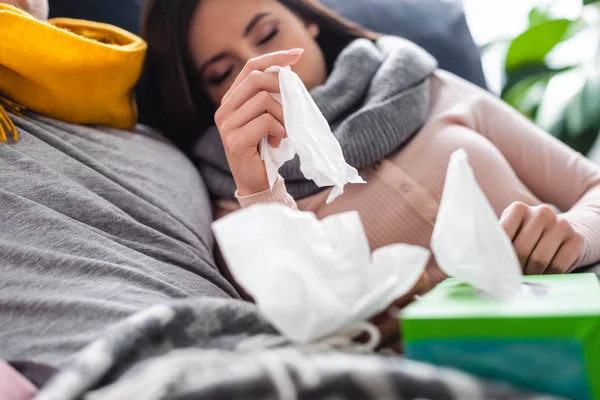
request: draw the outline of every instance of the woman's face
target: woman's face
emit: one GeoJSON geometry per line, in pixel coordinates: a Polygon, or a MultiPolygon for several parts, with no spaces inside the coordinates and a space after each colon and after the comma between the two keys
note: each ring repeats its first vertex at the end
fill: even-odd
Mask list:
{"type": "Polygon", "coordinates": [[[292,68],[299,76],[309,90],[324,83],[326,78],[326,66],[324,56],[316,40],[320,30],[317,25],[305,22],[276,0],[201,0],[193,18],[190,33],[190,42],[192,58],[206,92],[213,102],[218,105],[243,67],[249,59],[271,52],[296,48],[301,48],[305,50],[301,60],[292,68]]]}

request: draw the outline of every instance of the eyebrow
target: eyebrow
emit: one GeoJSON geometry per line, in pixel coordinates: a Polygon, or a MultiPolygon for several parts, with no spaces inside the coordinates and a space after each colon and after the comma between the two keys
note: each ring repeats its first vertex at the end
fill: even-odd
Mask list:
{"type": "Polygon", "coordinates": [[[269,15],[269,13],[259,13],[252,19],[246,28],[244,32],[244,37],[248,36],[252,30],[261,20],[269,15]]]}
{"type": "MultiPolygon", "coordinates": [[[[259,13],[252,19],[245,29],[243,36],[247,37],[258,23],[264,18],[270,15],[269,13],[259,13]]],[[[200,70],[201,74],[212,64],[217,62],[227,57],[227,53],[221,53],[216,55],[203,64],[200,70]]]]}

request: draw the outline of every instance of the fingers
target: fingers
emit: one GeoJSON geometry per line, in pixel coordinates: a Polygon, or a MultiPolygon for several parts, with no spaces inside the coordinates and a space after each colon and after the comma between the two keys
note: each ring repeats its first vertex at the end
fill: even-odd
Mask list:
{"type": "Polygon", "coordinates": [[[508,236],[512,238],[513,244],[525,274],[531,275],[549,273],[555,274],[569,272],[576,264],[582,256],[584,249],[584,237],[578,233],[564,216],[559,216],[548,206],[531,207],[521,203],[515,203],[506,209],[501,218],[501,222],[508,236]]]}
{"type": "Polygon", "coordinates": [[[379,330],[381,334],[381,339],[380,348],[384,348],[391,347],[394,343],[400,339],[400,335],[399,331],[400,323],[399,315],[397,315],[397,312],[393,312],[393,308],[387,310],[373,318],[371,321],[379,330]]]}
{"type": "Polygon", "coordinates": [[[381,331],[381,348],[400,348],[400,310],[417,300],[417,296],[426,292],[430,286],[429,274],[425,271],[416,285],[409,293],[396,301],[389,308],[372,319],[371,322],[381,331]]]}
{"type": "Polygon", "coordinates": [[[280,137],[281,136],[269,136],[268,140],[267,140],[269,145],[274,148],[279,148],[281,145],[281,143],[285,135],[285,132],[284,135],[280,137]]]}
{"type": "Polygon", "coordinates": [[[536,210],[530,210],[529,215],[527,215],[525,221],[516,237],[513,241],[513,245],[518,256],[522,268],[525,268],[532,253],[536,247],[546,229],[549,225],[549,221],[546,220],[546,211],[536,210]],[[543,219],[541,213],[545,214],[543,219]]]}
{"type": "Polygon", "coordinates": [[[278,148],[285,135],[282,108],[274,102],[269,93],[279,93],[279,80],[277,74],[263,72],[271,66],[287,66],[295,64],[300,58],[303,50],[297,49],[291,51],[268,54],[249,61],[236,79],[231,88],[223,98],[221,106],[215,114],[215,121],[220,134],[232,174],[236,183],[239,195],[244,196],[260,192],[269,186],[265,165],[259,154],[258,145],[263,137],[267,137],[270,145],[278,148]]]}
{"type": "MultiPolygon", "coordinates": [[[[278,147],[285,134],[285,128],[281,123],[270,114],[262,114],[247,124],[232,135],[237,140],[243,140],[242,144],[238,143],[234,146],[243,150],[243,148],[252,147],[256,148],[256,145],[263,137],[268,136],[269,144],[274,147],[278,147]]],[[[229,154],[236,157],[235,151],[231,151],[229,154]]]]}
{"type": "Polygon", "coordinates": [[[232,174],[236,183],[239,196],[246,196],[261,192],[269,188],[269,182],[265,165],[259,154],[258,145],[262,138],[268,137],[273,146],[278,146],[285,133],[283,126],[271,114],[263,114],[237,130],[225,133],[221,133],[221,138],[232,174]]]}
{"type": "Polygon", "coordinates": [[[517,202],[510,205],[503,213],[500,219],[500,222],[511,241],[514,241],[520,231],[522,226],[526,219],[529,212],[529,208],[525,203],[517,202]]]}
{"type": "Polygon", "coordinates": [[[283,106],[268,93],[264,91],[261,91],[240,107],[225,124],[224,130],[226,130],[230,127],[233,129],[242,127],[263,114],[267,113],[271,115],[284,126],[283,106]]]}
{"type": "Polygon", "coordinates": [[[550,274],[560,274],[570,272],[576,265],[582,253],[584,246],[584,240],[581,235],[575,234],[572,238],[564,242],[559,249],[546,272],[550,274]]]}
{"type": "MultiPolygon", "coordinates": [[[[293,65],[299,61],[304,50],[302,49],[294,49],[290,50],[266,54],[248,61],[234,82],[230,89],[222,99],[222,105],[229,100],[229,99],[239,86],[251,75],[253,71],[257,71],[262,72],[272,66],[279,66],[284,67],[293,65]]],[[[272,93],[278,93],[278,91],[272,93]]]]}
{"type": "Polygon", "coordinates": [[[274,73],[268,73],[257,71],[252,71],[250,75],[236,88],[228,99],[222,103],[222,107],[218,110],[222,110],[225,112],[232,112],[240,108],[257,94],[262,91],[269,93],[278,93],[280,92],[278,75],[274,73]]]}
{"type": "Polygon", "coordinates": [[[558,229],[551,229],[550,231],[546,231],[535,247],[530,256],[524,269],[524,273],[527,275],[537,275],[544,274],[550,265],[562,244],[564,240],[564,234],[558,229]]]}

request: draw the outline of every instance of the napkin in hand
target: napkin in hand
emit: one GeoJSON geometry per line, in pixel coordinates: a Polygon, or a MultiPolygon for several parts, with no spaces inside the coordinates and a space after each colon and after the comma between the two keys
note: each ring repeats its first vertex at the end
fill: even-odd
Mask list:
{"type": "Polygon", "coordinates": [[[469,165],[466,152],[461,149],[452,154],[449,164],[441,202],[431,242],[431,247],[438,265],[446,274],[471,285],[476,289],[490,296],[503,298],[513,296],[521,291],[522,271],[519,261],[510,239],[502,228],[494,211],[476,180],[472,170],[469,165]]]}
{"type": "Polygon", "coordinates": [[[347,164],[344,158],[341,146],[333,134],[327,121],[315,103],[299,77],[290,68],[272,67],[265,72],[278,73],[281,95],[272,94],[283,106],[285,128],[288,137],[283,139],[279,148],[273,148],[268,143],[268,138],[262,138],[260,145],[260,153],[265,165],[271,190],[277,179],[279,168],[286,162],[294,158],[298,154],[301,166],[301,171],[306,179],[312,180],[320,187],[334,186],[327,200],[328,204],[343,193],[344,186],[348,183],[365,183],[355,168],[347,164]]]}

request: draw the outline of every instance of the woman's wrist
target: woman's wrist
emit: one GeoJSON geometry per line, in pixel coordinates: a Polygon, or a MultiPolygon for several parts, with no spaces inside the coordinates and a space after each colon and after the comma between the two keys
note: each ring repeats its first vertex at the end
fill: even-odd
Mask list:
{"type": "Polygon", "coordinates": [[[573,268],[577,268],[589,262],[590,247],[593,242],[596,235],[594,235],[595,229],[590,225],[590,221],[594,221],[595,213],[586,211],[576,210],[572,210],[560,215],[566,219],[577,233],[583,237],[583,247],[580,255],[573,268]]]}
{"type": "Polygon", "coordinates": [[[236,196],[243,197],[248,197],[256,195],[262,193],[270,189],[268,182],[265,187],[265,185],[258,187],[250,188],[252,187],[242,187],[238,186],[237,189],[236,196]]]}
{"type": "Polygon", "coordinates": [[[265,190],[249,195],[242,195],[238,190],[235,195],[241,207],[246,208],[257,204],[272,203],[279,203],[297,211],[297,204],[287,191],[284,180],[280,175],[271,190],[268,186],[265,190]]]}
{"type": "Polygon", "coordinates": [[[239,164],[230,162],[230,166],[236,183],[238,195],[243,197],[250,196],[260,193],[270,188],[269,182],[263,160],[252,160],[239,164]]]}

